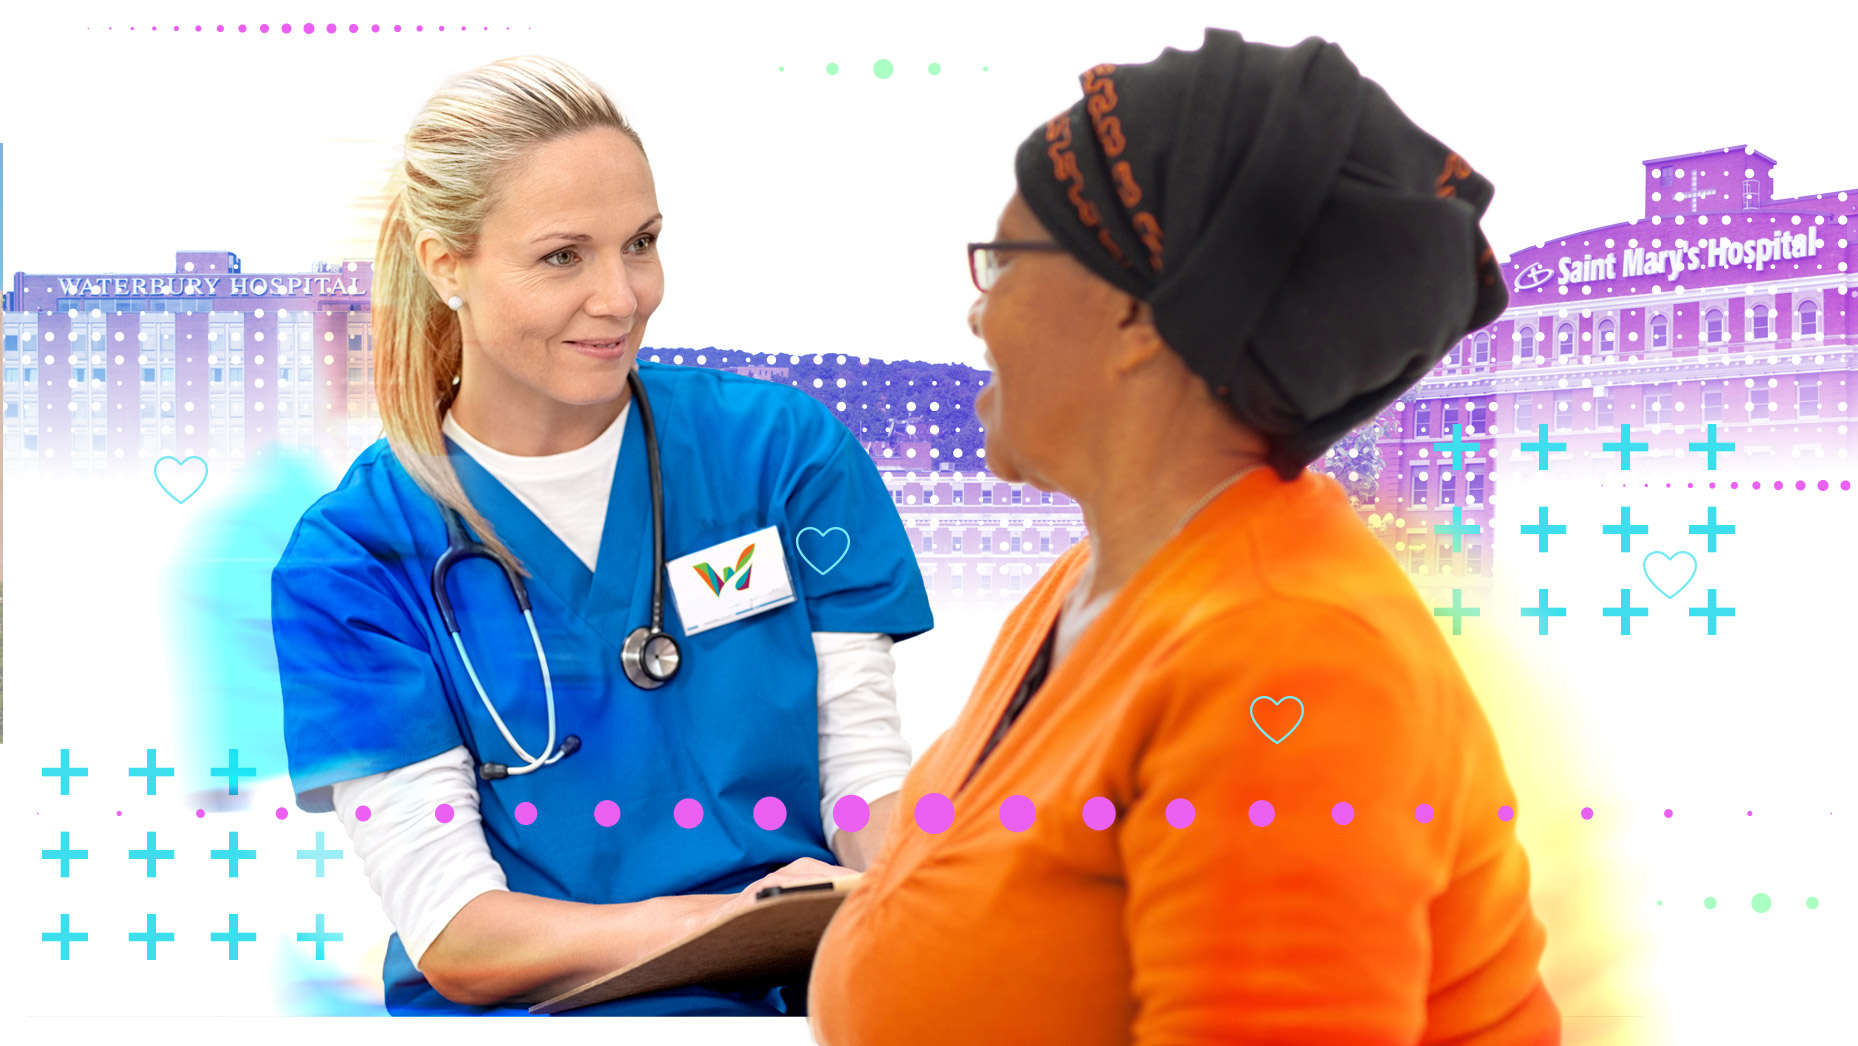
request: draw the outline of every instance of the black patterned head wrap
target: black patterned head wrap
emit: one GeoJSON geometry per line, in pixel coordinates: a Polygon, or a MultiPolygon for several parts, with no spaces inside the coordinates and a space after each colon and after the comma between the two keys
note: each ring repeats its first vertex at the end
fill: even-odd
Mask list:
{"type": "Polygon", "coordinates": [[[1246,42],[1234,31],[1209,28],[1199,51],[1165,50],[1151,63],[1098,66],[1080,75],[1084,98],[1032,133],[1015,157],[1018,188],[1037,218],[1066,249],[1100,277],[1150,304],[1160,335],[1244,422],[1268,438],[1272,468],[1289,480],[1347,432],[1371,418],[1429,372],[1457,339],[1495,319],[1507,305],[1507,292],[1479,223],[1494,189],[1461,158],[1409,120],[1378,85],[1362,76],[1337,45],[1314,37],[1288,48],[1246,42]]]}

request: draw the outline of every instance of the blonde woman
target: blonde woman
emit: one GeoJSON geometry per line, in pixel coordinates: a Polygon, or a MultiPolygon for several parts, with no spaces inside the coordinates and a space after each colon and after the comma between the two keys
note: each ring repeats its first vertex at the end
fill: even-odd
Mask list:
{"type": "MultiPolygon", "coordinates": [[[[889,645],[933,626],[922,581],[896,510],[859,443],[825,408],[797,389],[726,373],[639,361],[647,322],[665,294],[657,242],[665,225],[641,140],[600,87],[558,61],[508,58],[451,79],[423,108],[407,135],[399,188],[381,228],[373,291],[376,378],[385,438],[361,454],[338,487],[306,512],[273,576],[273,616],[291,771],[300,809],[337,812],[395,930],[383,969],[387,1008],[395,1014],[508,1012],[613,970],[751,902],[758,888],[861,869],[878,845],[910,754],[898,731],[889,645]]],[[[803,984],[743,990],[675,989],[574,1011],[607,1015],[803,1013],[803,984]]]]}

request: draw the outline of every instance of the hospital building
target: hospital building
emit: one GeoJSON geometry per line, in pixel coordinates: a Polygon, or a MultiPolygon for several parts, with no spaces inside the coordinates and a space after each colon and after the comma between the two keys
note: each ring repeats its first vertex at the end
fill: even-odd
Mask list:
{"type": "Polygon", "coordinates": [[[1539,469],[1542,426],[1547,426],[1548,469],[1611,483],[1674,485],[1710,480],[1817,485],[1818,480],[1849,470],[1853,333],[1854,233],[1858,189],[1775,197],[1772,159],[1748,145],[1642,161],[1642,214],[1560,236],[1516,252],[1502,268],[1511,302],[1499,319],[1465,337],[1401,403],[1396,426],[1378,446],[1383,465],[1374,499],[1360,512],[1421,587],[1434,593],[1487,588],[1497,548],[1536,540],[1519,536],[1518,524],[1535,521],[1530,504],[1500,504],[1500,491],[1524,491],[1539,469]],[[1455,470],[1440,443],[1453,440],[1454,425],[1477,449],[1455,470]],[[1712,424],[1716,442],[1735,445],[1708,473],[1705,453],[1689,445],[1708,442],[1712,424]],[[1454,524],[1478,525],[1457,550],[1432,527],[1454,524]],[[1630,430],[1631,465],[1622,470],[1622,427],[1630,430]]]}

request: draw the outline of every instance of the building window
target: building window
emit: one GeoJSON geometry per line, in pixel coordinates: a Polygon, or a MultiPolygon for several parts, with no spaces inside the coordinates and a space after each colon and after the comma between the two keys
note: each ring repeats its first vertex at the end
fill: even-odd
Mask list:
{"type": "Polygon", "coordinates": [[[1046,505],[1053,504],[1053,492],[1049,491],[1041,491],[1040,503],[1046,505]]]}
{"type": "Polygon", "coordinates": [[[1769,390],[1761,387],[1750,391],[1749,404],[1749,417],[1751,421],[1764,421],[1770,418],[1769,390]]]}
{"type": "Polygon", "coordinates": [[[1410,500],[1414,505],[1426,505],[1428,489],[1427,472],[1416,470],[1411,475],[1410,500]]]}
{"type": "Polygon", "coordinates": [[[1454,427],[1460,424],[1459,413],[1459,404],[1455,401],[1446,401],[1441,406],[1441,420],[1440,435],[1451,438],[1454,434],[1454,427]]]}
{"type": "Polygon", "coordinates": [[[990,488],[983,488],[980,493],[980,503],[984,505],[992,503],[993,490],[990,488]]]}
{"type": "Polygon", "coordinates": [[[1561,391],[1555,393],[1555,402],[1554,415],[1552,423],[1554,430],[1559,431],[1572,428],[1572,391],[1561,391]]]}
{"type": "Polygon", "coordinates": [[[1010,493],[1010,504],[1023,504],[1022,488],[1018,487],[1012,487],[1010,493]]]}
{"type": "Polygon", "coordinates": [[[1481,544],[1473,540],[1468,540],[1465,546],[1467,575],[1480,575],[1482,571],[1483,560],[1481,544]]]}
{"type": "Polygon", "coordinates": [[[1651,319],[1650,327],[1651,337],[1651,348],[1656,349],[1669,348],[1669,326],[1667,318],[1661,315],[1654,315],[1651,319]]]}
{"type": "Polygon", "coordinates": [[[1040,540],[1040,547],[1039,551],[1043,553],[1049,553],[1052,549],[1052,540],[1050,535],[1041,535],[1040,540]]]}
{"type": "Polygon", "coordinates": [[[963,504],[964,491],[962,487],[957,486],[952,489],[951,499],[953,504],[963,504]]]}
{"type": "Polygon", "coordinates": [[[1557,355],[1562,356],[1571,356],[1574,352],[1574,336],[1572,326],[1564,325],[1557,330],[1557,355]]]}
{"type": "Polygon", "coordinates": [[[1526,435],[1532,435],[1535,425],[1533,418],[1533,397],[1525,395],[1516,401],[1516,427],[1517,431],[1526,435]]]}
{"type": "Polygon", "coordinates": [[[1819,334],[1818,325],[1818,311],[1816,305],[1812,300],[1802,301],[1799,307],[1799,331],[1801,335],[1815,335],[1819,334]]]}
{"type": "Polygon", "coordinates": [[[1536,346],[1536,333],[1532,327],[1525,326],[1521,329],[1518,344],[1518,358],[1529,358],[1535,356],[1536,346]]]}
{"type": "Polygon", "coordinates": [[[930,553],[934,552],[934,545],[933,536],[929,534],[925,534],[922,538],[921,552],[930,553]]]}
{"type": "Polygon", "coordinates": [[[1597,427],[1605,431],[1615,426],[1614,401],[1610,394],[1599,397],[1595,402],[1597,427]]]}
{"type": "Polygon", "coordinates": [[[1020,536],[1014,535],[1009,538],[1011,552],[1017,553],[1022,551],[1022,540],[1020,536]]]}
{"type": "Polygon", "coordinates": [[[1477,403],[1471,408],[1467,434],[1482,434],[1487,433],[1488,418],[1489,412],[1487,404],[1483,403],[1477,403]]]}
{"type": "Polygon", "coordinates": [[[1418,435],[1424,436],[1429,434],[1431,410],[1431,401],[1423,400],[1416,404],[1416,422],[1418,435]]]}
{"type": "Polygon", "coordinates": [[[1440,494],[1439,505],[1446,507],[1456,504],[1458,479],[1456,471],[1441,466],[1440,475],[1440,494]]]}
{"type": "Polygon", "coordinates": [[[903,495],[901,489],[893,489],[892,492],[893,502],[899,505],[903,504],[903,495]]]}
{"type": "Polygon", "coordinates": [[[1461,366],[1464,362],[1463,358],[1464,354],[1464,343],[1461,341],[1454,344],[1448,355],[1447,360],[1451,366],[1461,366]]]}
{"type": "Polygon", "coordinates": [[[1644,398],[1646,422],[1653,425],[1661,424],[1669,419],[1670,407],[1673,394],[1666,392],[1657,393],[1647,393],[1644,398]]]}
{"type": "Polygon", "coordinates": [[[962,549],[962,535],[953,535],[951,538],[951,551],[959,553],[962,549]]]}
{"type": "Polygon", "coordinates": [[[1757,304],[1752,311],[1752,336],[1757,339],[1765,339],[1770,337],[1770,314],[1768,306],[1764,304],[1757,304]]]}
{"type": "Polygon", "coordinates": [[[1480,365],[1487,364],[1489,360],[1490,338],[1488,332],[1480,332],[1475,337],[1473,343],[1473,363],[1480,365]]]}
{"type": "Polygon", "coordinates": [[[1706,314],[1704,325],[1705,340],[1710,343],[1721,343],[1725,338],[1723,312],[1713,309],[1706,314]]]}
{"type": "Polygon", "coordinates": [[[1705,389],[1702,394],[1702,421],[1707,422],[1720,422],[1722,418],[1723,394],[1720,389],[1705,389]]]}
{"type": "MultiPolygon", "coordinates": [[[[1424,545],[1423,541],[1409,540],[1407,544],[1408,564],[1409,573],[1422,573],[1425,569],[1424,545]]],[[[1410,534],[1408,538],[1417,538],[1419,534],[1410,534]]]]}
{"type": "Polygon", "coordinates": [[[1485,492],[1486,486],[1484,473],[1480,472],[1474,472],[1469,475],[1467,486],[1467,504],[1473,506],[1483,505],[1485,499],[1485,492]]]}
{"type": "Polygon", "coordinates": [[[979,551],[984,552],[990,552],[992,549],[992,537],[989,535],[983,535],[979,537],[979,551]]]}
{"type": "Polygon", "coordinates": [[[1603,321],[1599,326],[1600,352],[1604,354],[1612,354],[1616,348],[1615,325],[1610,321],[1603,321]]]}
{"type": "Polygon", "coordinates": [[[1802,379],[1799,384],[1797,395],[1797,416],[1801,418],[1817,418],[1819,414],[1819,379],[1802,379]]]}

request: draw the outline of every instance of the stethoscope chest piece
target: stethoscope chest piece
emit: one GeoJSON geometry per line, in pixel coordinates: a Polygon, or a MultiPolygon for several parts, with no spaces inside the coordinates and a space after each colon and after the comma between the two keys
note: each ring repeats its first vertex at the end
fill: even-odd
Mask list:
{"type": "Polygon", "coordinates": [[[670,635],[647,626],[641,626],[629,634],[622,647],[620,660],[624,673],[631,682],[643,689],[654,689],[661,686],[677,673],[681,657],[680,647],[670,635]]]}

